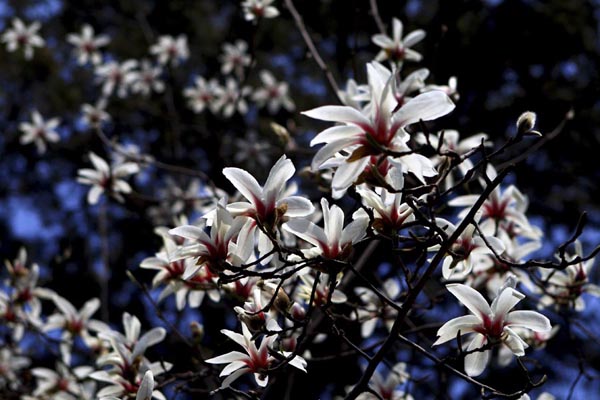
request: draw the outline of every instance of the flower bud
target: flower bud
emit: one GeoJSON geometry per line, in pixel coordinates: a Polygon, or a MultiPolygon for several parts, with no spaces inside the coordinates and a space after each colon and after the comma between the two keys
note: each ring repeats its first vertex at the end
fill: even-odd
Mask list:
{"type": "Polygon", "coordinates": [[[536,114],[530,111],[528,111],[521,114],[518,119],[516,124],[517,126],[517,136],[525,136],[523,135],[532,136],[542,136],[540,132],[533,130],[536,122],[536,114]]]}

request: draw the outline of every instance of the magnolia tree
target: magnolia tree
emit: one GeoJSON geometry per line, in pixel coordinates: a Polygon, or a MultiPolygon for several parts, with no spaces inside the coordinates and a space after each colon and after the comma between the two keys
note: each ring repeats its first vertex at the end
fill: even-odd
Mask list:
{"type": "MultiPolygon", "coordinates": [[[[543,385],[561,371],[543,361],[544,347],[558,337],[569,352],[578,351],[572,319],[584,309],[588,295],[600,296],[600,289],[588,279],[600,247],[583,249],[578,239],[586,223],[584,216],[552,260],[531,259],[544,242],[544,232],[528,220],[528,196],[506,180],[516,164],[558,133],[536,131],[536,114],[523,109],[508,140],[493,142],[487,134],[460,132],[443,122],[459,100],[456,77],[442,84],[431,81],[418,47],[427,34],[422,30],[405,31],[399,18],[383,22],[374,0],[370,4],[371,17],[381,32],[371,32],[370,61],[358,67],[365,79],[348,79],[342,89],[292,1],[244,0],[236,8],[252,33],[222,44],[215,76],[190,74],[184,69],[194,37],[156,33],[141,17],[140,27],[150,43],[142,56],[115,57],[103,27],[86,24],[58,39],[52,55],[85,71],[91,96],[80,106],[82,119],[43,114],[34,107],[18,127],[22,147],[35,146],[35,157],[46,158],[66,139],[59,132],[69,124],[83,125],[91,134],[69,145],[86,156],[71,179],[88,188],[86,207],[97,211],[102,260],[96,277],[98,290],[87,291],[82,301],[73,301],[54,289],[24,248],[6,261],[0,295],[0,391],[2,398],[42,399],[289,398],[401,399],[444,398],[476,393],[485,398],[554,399],[543,385]],[[298,109],[289,84],[256,55],[272,19],[281,19],[299,31],[305,47],[337,101],[298,109]],[[188,164],[180,132],[189,114],[214,120],[221,126],[244,124],[250,133],[235,139],[233,162],[246,168],[227,166],[216,177],[188,164]],[[162,151],[147,152],[133,141],[122,142],[117,117],[127,102],[150,109],[156,101],[163,105],[170,124],[167,159],[162,151]],[[111,263],[111,219],[124,210],[144,218],[160,240],[147,246],[146,254],[136,266],[111,263]],[[147,306],[136,314],[125,303],[118,307],[109,277],[126,269],[131,296],[147,306]]],[[[43,25],[16,17],[1,36],[11,56],[29,64],[45,49],[43,25]]],[[[587,357],[580,353],[577,381],[586,373],[587,357]]]]}

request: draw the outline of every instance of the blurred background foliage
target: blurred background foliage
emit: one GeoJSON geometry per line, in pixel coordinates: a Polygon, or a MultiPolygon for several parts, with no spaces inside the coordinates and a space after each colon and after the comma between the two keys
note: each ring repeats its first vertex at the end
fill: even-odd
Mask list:
{"type": "MultiPolygon", "coordinates": [[[[143,316],[146,307],[133,283],[125,278],[125,270],[137,270],[140,260],[157,252],[161,242],[152,230],[157,220],[147,217],[166,185],[166,173],[150,168],[134,179],[135,194],[123,205],[105,201],[99,206],[87,206],[85,198],[88,188],[75,182],[76,170],[88,166],[87,152],[107,153],[98,137],[81,122],[80,105],[97,101],[101,93],[91,68],[77,65],[65,37],[87,23],[111,38],[105,57],[117,60],[149,58],[148,48],[163,34],[187,34],[191,57],[182,65],[166,71],[167,92],[146,97],[131,95],[124,99],[111,98],[107,109],[113,120],[106,127],[107,136],[134,144],[158,159],[205,171],[218,186],[231,190],[220,172],[224,166],[236,165],[235,155],[261,140],[268,145],[260,150],[276,160],[284,149],[269,127],[272,120],[288,128],[297,146],[290,154],[300,169],[311,158],[308,143],[317,128],[308,118],[281,110],[275,117],[252,107],[247,116],[228,119],[208,113],[193,114],[186,104],[182,89],[193,84],[194,76],[219,77],[221,45],[240,38],[254,44],[256,63],[246,82],[256,88],[260,68],[272,71],[278,80],[287,80],[298,111],[338,102],[310,56],[283,2],[275,2],[283,16],[254,25],[244,20],[237,0],[164,1],[134,0],[109,1],[87,0],[1,0],[0,5],[0,31],[5,31],[14,16],[28,22],[39,20],[46,45],[28,62],[20,52],[10,53],[0,47],[0,256],[12,259],[20,246],[26,246],[32,259],[43,265],[43,280],[77,305],[100,292],[96,280],[103,273],[98,221],[103,209],[108,207],[109,223],[111,314],[115,322],[124,308],[143,316]],[[20,146],[18,126],[35,108],[45,117],[61,117],[61,141],[40,157],[32,146],[20,146]]],[[[531,200],[530,214],[545,230],[549,244],[544,249],[546,258],[552,256],[552,246],[569,234],[582,210],[588,212],[591,220],[583,242],[596,245],[600,236],[600,104],[599,100],[600,42],[600,0],[552,0],[390,1],[377,1],[384,22],[389,29],[393,15],[405,23],[405,32],[423,28],[429,35],[416,49],[424,55],[423,65],[431,70],[430,83],[445,84],[450,76],[457,76],[460,99],[452,115],[442,120],[440,126],[459,130],[464,137],[484,131],[497,143],[514,133],[516,118],[525,110],[538,112],[538,128],[543,133],[552,132],[572,109],[575,117],[567,122],[559,135],[518,165],[511,179],[531,200]]],[[[367,0],[296,0],[296,5],[326,62],[342,88],[349,77],[365,82],[365,65],[378,51],[370,37],[378,31],[367,0]]],[[[263,179],[270,166],[239,164],[263,179]]],[[[184,176],[171,176],[176,184],[186,188],[191,179],[184,176]]],[[[340,381],[348,385],[359,376],[357,369],[340,381]]],[[[317,387],[332,379],[324,370],[317,387]]],[[[197,316],[174,316],[184,322],[197,316]]],[[[216,335],[218,326],[206,330],[216,335]]],[[[152,309],[145,316],[153,322],[152,309]]],[[[407,64],[407,72],[417,66],[407,64]]]]}

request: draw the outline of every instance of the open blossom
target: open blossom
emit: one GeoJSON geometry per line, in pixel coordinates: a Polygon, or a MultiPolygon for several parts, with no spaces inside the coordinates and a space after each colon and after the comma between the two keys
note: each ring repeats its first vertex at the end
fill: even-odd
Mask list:
{"type": "Polygon", "coordinates": [[[30,143],[34,143],[39,154],[45,153],[47,146],[47,142],[54,143],[60,141],[60,136],[56,130],[61,121],[60,118],[53,118],[46,121],[36,109],[31,114],[31,122],[24,122],[20,123],[19,128],[23,133],[20,139],[20,143],[24,145],[30,143]]]}
{"type": "Polygon", "coordinates": [[[248,107],[246,99],[249,95],[251,91],[250,87],[246,86],[240,88],[238,82],[231,77],[226,80],[225,86],[219,86],[215,87],[216,100],[214,102],[214,108],[217,110],[222,110],[223,115],[228,118],[232,116],[236,111],[241,114],[246,114],[248,111],[248,107]]]}
{"type": "Polygon", "coordinates": [[[7,30],[2,36],[1,41],[5,43],[9,52],[12,52],[22,47],[24,51],[25,58],[28,60],[33,57],[34,47],[43,47],[45,43],[44,39],[40,36],[37,33],[41,26],[37,21],[28,26],[23,23],[19,18],[14,18],[12,21],[12,28],[7,30]]]}
{"type": "Polygon", "coordinates": [[[131,186],[122,178],[139,172],[139,167],[136,163],[128,162],[115,164],[111,166],[103,159],[92,152],[89,153],[90,160],[94,166],[94,169],[85,168],[78,171],[78,182],[84,184],[92,185],[87,197],[88,203],[92,205],[97,203],[101,194],[106,192],[112,195],[119,201],[123,201],[122,193],[126,194],[132,191],[131,186]]]}
{"type": "Polygon", "coordinates": [[[365,186],[357,188],[357,191],[361,197],[364,205],[372,209],[374,218],[373,228],[383,233],[388,234],[398,231],[402,226],[408,222],[414,221],[413,209],[407,204],[402,202],[402,192],[392,193],[385,189],[377,187],[373,190],[365,186]]]}
{"type": "MultiPolygon", "coordinates": [[[[442,268],[442,274],[445,279],[463,279],[472,271],[473,267],[481,258],[496,254],[500,255],[505,251],[505,245],[501,240],[492,236],[487,236],[483,237],[476,234],[476,228],[473,223],[468,225],[450,247],[449,251],[444,260],[442,268]]],[[[447,221],[439,218],[437,222],[450,236],[457,228],[447,221]]],[[[431,247],[430,250],[437,250],[441,246],[437,245],[431,247]]],[[[478,223],[480,214],[477,214],[474,223],[478,223]]]]}
{"type": "MultiPolygon", "coordinates": [[[[70,369],[62,364],[57,364],[55,370],[44,368],[33,368],[31,371],[32,375],[36,378],[37,384],[35,389],[32,393],[35,399],[51,399],[64,400],[91,399],[94,391],[95,385],[85,384],[79,382],[86,378],[94,369],[88,366],[80,366],[70,369]]],[[[29,399],[26,395],[24,400],[29,399]]]]}
{"type": "Polygon", "coordinates": [[[164,91],[165,87],[164,83],[160,78],[162,71],[161,67],[152,65],[148,60],[141,60],[140,69],[136,74],[136,79],[132,82],[131,88],[133,93],[139,93],[144,96],[148,96],[152,92],[160,93],[164,91]]]}
{"type": "Polygon", "coordinates": [[[366,234],[366,229],[369,223],[368,218],[359,218],[354,220],[344,227],[344,214],[341,208],[336,205],[329,206],[327,199],[323,198],[321,202],[323,217],[324,228],[319,227],[309,220],[300,218],[291,220],[283,225],[284,229],[315,246],[307,251],[303,251],[305,255],[310,257],[321,256],[327,259],[335,259],[342,260],[346,259],[349,255],[353,245],[363,238],[366,234]]]}
{"type": "MultiPolygon", "coordinates": [[[[481,208],[481,221],[480,226],[482,231],[490,233],[500,229],[504,230],[510,237],[520,236],[538,240],[541,236],[541,231],[530,224],[525,214],[528,207],[528,199],[514,185],[510,185],[506,189],[502,190],[500,186],[495,188],[483,204],[481,208]]],[[[458,216],[462,218],[467,214],[472,206],[478,199],[480,195],[463,195],[455,198],[448,202],[448,205],[458,207],[465,207],[458,216]]],[[[493,180],[496,176],[496,171],[490,166],[487,172],[488,177],[493,180]]]]}
{"type": "Polygon", "coordinates": [[[411,377],[406,370],[406,363],[400,362],[393,367],[385,378],[377,371],[375,371],[370,381],[369,386],[376,392],[378,396],[368,392],[362,393],[357,397],[357,400],[376,400],[380,399],[387,400],[413,400],[412,396],[397,388],[407,381],[411,377]]]}
{"type": "MultiPolygon", "coordinates": [[[[310,273],[298,274],[302,283],[298,286],[298,290],[296,294],[297,298],[309,303],[312,297],[313,306],[321,306],[326,304],[330,301],[334,304],[342,304],[347,302],[348,298],[342,291],[335,287],[331,294],[329,282],[324,281],[320,276],[315,289],[313,298],[313,287],[315,287],[315,277],[310,273]]],[[[341,278],[342,274],[341,273],[336,276],[336,279],[341,278]]]]}
{"type": "Polygon", "coordinates": [[[227,264],[235,266],[239,266],[246,262],[254,250],[254,243],[250,236],[250,226],[246,218],[234,218],[230,212],[222,204],[218,204],[208,235],[201,227],[190,225],[179,226],[169,231],[171,235],[179,236],[188,240],[178,251],[178,258],[197,258],[196,263],[186,267],[183,278],[188,279],[194,276],[204,264],[212,273],[217,274],[227,268],[227,264]]]}
{"type": "Polygon", "coordinates": [[[483,372],[489,361],[491,350],[489,346],[500,344],[507,346],[517,357],[523,356],[528,345],[513,329],[518,327],[538,332],[548,332],[552,329],[549,320],[541,314],[535,311],[523,310],[511,311],[525,296],[513,288],[514,283],[509,279],[499,292],[497,296],[490,305],[480,293],[471,287],[460,284],[450,284],[445,287],[473,314],[452,319],[443,325],[437,332],[438,339],[433,345],[438,345],[456,339],[457,335],[472,334],[476,335],[466,349],[468,353],[465,357],[465,372],[470,376],[478,376],[483,372]]]}
{"type": "Polygon", "coordinates": [[[148,400],[152,397],[161,400],[165,400],[164,395],[158,391],[153,390],[153,377],[169,370],[173,366],[167,362],[151,362],[145,357],[145,353],[148,348],[162,342],[166,336],[166,330],[161,327],[156,327],[141,335],[141,323],[136,317],[124,312],[122,320],[125,334],[115,331],[107,327],[98,334],[101,338],[110,342],[113,351],[99,357],[97,361],[98,366],[105,369],[94,372],[89,375],[92,379],[110,384],[97,393],[98,398],[110,397],[130,398],[135,395],[137,399],[148,400]],[[147,377],[149,371],[151,376],[147,377]]]}
{"type": "Polygon", "coordinates": [[[245,41],[239,39],[234,43],[225,43],[222,48],[224,53],[220,56],[221,66],[221,74],[226,75],[233,71],[237,77],[241,79],[244,75],[244,69],[250,65],[251,61],[251,57],[247,54],[248,46],[245,41]]]}
{"type": "MultiPolygon", "coordinates": [[[[370,289],[366,287],[356,287],[355,292],[365,306],[357,309],[357,318],[361,323],[361,337],[366,338],[371,336],[380,320],[389,331],[392,327],[395,320],[396,314],[395,310],[384,301],[374,292],[370,289]]],[[[401,287],[395,279],[391,278],[385,281],[380,290],[390,299],[395,301],[401,293],[401,287]]]]}
{"type": "Polygon", "coordinates": [[[104,64],[97,66],[95,72],[100,83],[102,83],[102,95],[108,97],[116,90],[117,94],[120,98],[124,98],[132,84],[137,78],[137,73],[134,71],[138,64],[136,60],[130,60],[132,59],[119,63],[115,61],[110,61],[104,64]]]}
{"type": "Polygon", "coordinates": [[[110,115],[105,111],[106,105],[106,99],[100,99],[95,105],[87,104],[82,104],[81,110],[83,114],[83,119],[86,124],[90,127],[94,128],[101,127],[103,123],[111,120],[110,115]]]}
{"type": "Polygon", "coordinates": [[[322,131],[311,142],[311,146],[323,143],[327,144],[317,152],[312,161],[312,168],[316,170],[327,166],[326,162],[334,157],[339,152],[343,152],[347,155],[344,162],[338,166],[332,181],[332,188],[339,190],[345,189],[355,182],[372,160],[372,156],[385,156],[385,150],[403,153],[403,156],[394,158],[403,168],[404,173],[412,172],[421,180],[426,176],[433,176],[437,173],[430,162],[426,157],[410,152],[410,148],[406,144],[410,138],[409,134],[405,131],[405,127],[420,120],[429,121],[445,115],[454,109],[454,104],[442,91],[433,91],[421,94],[411,99],[398,108],[398,102],[391,89],[392,73],[378,63],[369,63],[367,68],[371,100],[369,105],[361,111],[349,106],[324,106],[302,113],[310,117],[321,120],[342,123],[322,131]]]}
{"type": "Polygon", "coordinates": [[[276,113],[282,107],[289,111],[293,111],[296,108],[288,93],[288,84],[285,82],[277,82],[273,76],[269,71],[264,70],[260,72],[260,78],[262,82],[262,86],[255,91],[252,97],[255,102],[261,107],[266,106],[270,113],[276,113]]]}
{"type": "Polygon", "coordinates": [[[160,64],[165,65],[170,62],[173,65],[177,65],[181,62],[187,60],[189,56],[189,52],[186,35],[181,34],[176,38],[169,35],[160,36],[157,43],[151,46],[150,53],[156,56],[160,64]]]}
{"type": "Polygon", "coordinates": [[[286,195],[286,183],[295,174],[295,168],[292,162],[284,154],[271,169],[264,186],[261,187],[254,177],[246,171],[238,168],[225,168],[222,173],[249,202],[235,202],[228,205],[227,209],[234,215],[241,215],[250,217],[263,224],[271,227],[290,218],[302,217],[311,214],[314,210],[312,203],[304,197],[286,195]]]}
{"type": "Polygon", "coordinates": [[[67,300],[58,295],[54,295],[52,299],[59,311],[51,315],[43,327],[43,331],[62,330],[60,350],[65,363],[69,364],[71,356],[71,347],[75,338],[79,337],[83,339],[85,343],[90,343],[91,337],[89,330],[98,331],[107,329],[106,325],[102,322],[90,317],[100,308],[100,302],[98,298],[94,298],[86,302],[79,311],[67,300]]]}
{"type": "Polygon", "coordinates": [[[195,86],[184,89],[184,95],[188,101],[188,106],[196,113],[201,113],[207,107],[211,112],[216,113],[219,109],[216,101],[217,97],[222,90],[219,86],[218,82],[214,79],[207,80],[200,76],[195,79],[195,86]]]}
{"type": "MultiPolygon", "coordinates": [[[[567,267],[563,270],[545,269],[541,269],[542,279],[543,282],[547,282],[545,295],[540,299],[540,307],[554,306],[557,310],[563,307],[572,307],[577,311],[583,311],[585,308],[585,303],[582,295],[586,293],[600,298],[600,286],[589,282],[589,273],[596,259],[592,258],[586,261],[581,261],[567,267]]],[[[567,260],[574,260],[578,257],[583,257],[583,251],[580,241],[575,241],[575,253],[566,257],[567,260]]]]}
{"type": "Polygon", "coordinates": [[[83,25],[80,35],[72,33],[67,36],[67,41],[75,47],[78,62],[80,65],[84,65],[90,62],[95,65],[101,64],[102,60],[101,54],[99,51],[100,48],[106,46],[110,40],[107,35],[101,35],[95,36],[94,30],[92,26],[88,24],[83,25]]]}
{"type": "Polygon", "coordinates": [[[377,34],[373,36],[372,41],[382,49],[376,57],[377,61],[389,60],[397,63],[405,61],[420,61],[423,56],[410,48],[422,40],[427,34],[422,30],[416,30],[410,33],[403,38],[403,23],[398,19],[393,17],[393,36],[391,37],[384,34],[377,34]]]}
{"type": "MultiPolygon", "coordinates": [[[[268,381],[268,369],[279,360],[271,355],[269,351],[275,351],[271,347],[277,336],[268,336],[264,338],[258,348],[252,339],[252,334],[246,325],[242,323],[242,334],[237,333],[229,330],[222,330],[220,331],[245,349],[245,353],[235,351],[206,360],[207,363],[216,364],[229,364],[221,371],[220,376],[228,376],[223,382],[221,387],[229,387],[233,381],[237,379],[242,375],[248,373],[253,373],[257,384],[263,387],[267,385],[268,381]]],[[[297,355],[287,362],[292,366],[306,372],[306,361],[301,357],[297,355]]],[[[285,357],[289,357],[292,353],[280,352],[281,356],[285,357]]]]}
{"type": "Polygon", "coordinates": [[[171,294],[175,294],[177,308],[181,310],[185,307],[187,299],[191,307],[200,307],[206,293],[213,301],[217,301],[221,298],[216,282],[218,275],[211,273],[207,266],[202,266],[199,270],[195,263],[195,259],[190,257],[181,259],[175,237],[161,230],[156,231],[162,236],[164,245],[161,251],[154,256],[144,259],[139,266],[142,268],[156,270],[157,272],[153,279],[152,284],[154,288],[160,285],[166,285],[159,295],[158,301],[162,300],[171,294]],[[195,271],[195,275],[191,277],[188,281],[184,281],[184,275],[188,271],[195,271]]]}
{"type": "Polygon", "coordinates": [[[256,20],[263,18],[274,18],[279,15],[279,11],[275,7],[271,5],[275,0],[245,0],[241,3],[244,13],[245,19],[249,21],[256,20]]]}
{"type": "Polygon", "coordinates": [[[0,389],[6,388],[13,389],[17,387],[20,383],[19,377],[22,370],[30,365],[31,361],[28,357],[21,355],[19,351],[9,346],[7,346],[0,349],[0,389]]]}

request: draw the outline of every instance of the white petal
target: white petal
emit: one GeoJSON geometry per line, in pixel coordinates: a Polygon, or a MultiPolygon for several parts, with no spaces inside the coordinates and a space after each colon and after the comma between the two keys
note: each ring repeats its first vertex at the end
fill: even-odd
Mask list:
{"type": "Polygon", "coordinates": [[[402,127],[422,120],[427,121],[435,119],[445,115],[452,111],[456,107],[451,99],[444,93],[440,91],[432,91],[420,94],[407,102],[400,109],[394,116],[395,121],[402,127]]]}
{"type": "Polygon", "coordinates": [[[351,123],[362,127],[370,125],[370,121],[361,112],[354,108],[346,106],[323,106],[311,110],[302,112],[305,115],[312,118],[326,121],[351,123]]]}
{"type": "Polygon", "coordinates": [[[448,290],[476,316],[480,316],[484,315],[489,316],[493,313],[488,303],[480,293],[474,289],[468,286],[460,284],[450,284],[446,286],[448,290]]]}
{"type": "MultiPolygon", "coordinates": [[[[481,374],[485,369],[487,365],[489,360],[490,350],[486,350],[472,353],[465,356],[465,371],[467,375],[472,376],[477,376],[481,374]]],[[[469,351],[479,348],[483,347],[487,341],[485,336],[479,334],[476,336],[467,349],[469,351]]]]}
{"type": "Polygon", "coordinates": [[[551,325],[549,319],[543,315],[538,312],[534,311],[526,310],[520,310],[518,311],[514,311],[509,313],[505,321],[509,326],[513,326],[525,328],[530,329],[537,332],[546,332],[551,330],[551,325]]]}
{"type": "Polygon", "coordinates": [[[226,168],[222,171],[225,176],[243,196],[254,204],[260,204],[263,190],[254,177],[245,170],[237,168],[226,168]]]}

